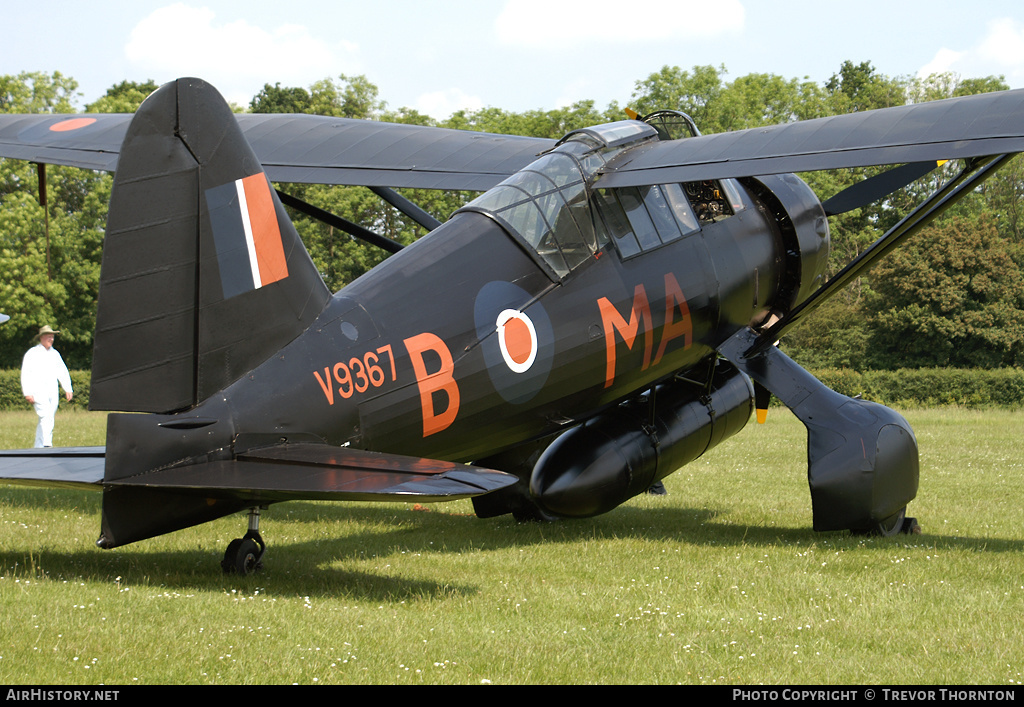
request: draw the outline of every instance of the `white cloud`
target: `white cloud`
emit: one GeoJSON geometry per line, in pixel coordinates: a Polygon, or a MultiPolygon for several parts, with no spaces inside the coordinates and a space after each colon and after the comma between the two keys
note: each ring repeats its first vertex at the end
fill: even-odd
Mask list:
{"type": "Polygon", "coordinates": [[[476,111],[485,107],[483,101],[478,96],[470,95],[457,88],[450,88],[444,90],[421,94],[417,99],[413,107],[418,111],[439,120],[443,120],[459,110],[476,111]]]}
{"type": "Polygon", "coordinates": [[[507,0],[495,23],[496,34],[500,43],[507,45],[544,47],[551,51],[586,44],[654,43],[667,40],[699,37],[705,39],[742,32],[746,11],[740,0],[718,0],[711,2],[692,0],[647,0],[636,5],[623,4],[620,0],[507,0]]]}
{"type": "Polygon", "coordinates": [[[134,27],[124,48],[125,56],[131,64],[160,82],[183,76],[195,76],[207,80],[219,89],[228,100],[244,104],[266,83],[307,86],[315,81],[351,71],[356,45],[341,42],[331,44],[315,36],[304,25],[284,24],[271,28],[255,26],[244,19],[222,20],[210,9],[178,2],[154,10],[134,27]]]}
{"type": "Polygon", "coordinates": [[[962,51],[956,51],[946,48],[939,50],[933,59],[918,71],[918,76],[925,77],[934,73],[950,72],[964,76],[980,77],[990,75],[1003,75],[1012,82],[1024,76],[1024,23],[1010,18],[1003,18],[988,22],[985,36],[974,46],[962,51]]]}
{"type": "Polygon", "coordinates": [[[1004,18],[988,22],[988,33],[977,50],[980,56],[1010,70],[1024,70],[1024,23],[1008,18],[1004,18]]]}
{"type": "Polygon", "coordinates": [[[946,48],[942,48],[937,52],[935,56],[930,62],[919,69],[918,76],[922,78],[926,78],[934,74],[941,74],[953,70],[953,67],[967,55],[966,52],[959,52],[946,48]]]}

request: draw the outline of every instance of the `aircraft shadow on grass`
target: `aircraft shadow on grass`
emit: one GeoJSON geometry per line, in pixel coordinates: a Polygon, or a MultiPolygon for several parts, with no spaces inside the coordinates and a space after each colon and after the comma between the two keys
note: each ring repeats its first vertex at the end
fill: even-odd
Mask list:
{"type": "MultiPolygon", "coordinates": [[[[579,543],[601,541],[614,553],[614,541],[637,539],[716,547],[810,547],[828,543],[832,549],[872,542],[878,551],[908,543],[909,538],[858,537],[843,533],[820,534],[806,528],[738,524],[716,521],[727,509],[659,508],[622,506],[613,513],[590,519],[546,523],[522,522],[484,523],[471,515],[405,506],[352,505],[342,508],[297,501],[278,519],[280,536],[290,536],[288,526],[345,523],[372,526],[368,529],[297,542],[282,541],[273,553],[282,558],[269,570],[257,576],[233,579],[208,573],[208,549],[198,545],[195,549],[151,552],[124,548],[113,554],[88,548],[70,553],[49,549],[44,539],[35,550],[0,551],[0,571],[14,575],[43,573],[48,577],[110,582],[118,578],[126,585],[197,590],[221,590],[227,581],[245,591],[258,585],[269,588],[275,596],[308,596],[312,592],[340,594],[363,600],[409,600],[481,594],[484,588],[473,584],[396,576],[402,556],[482,552],[541,545],[575,553],[579,543]],[[390,566],[379,571],[348,569],[332,565],[376,561],[390,566]]],[[[42,510],[78,511],[84,516],[98,516],[101,502],[90,492],[49,492],[19,488],[10,490],[11,505],[35,513],[42,510]]],[[[985,553],[1022,552],[1024,540],[923,534],[913,542],[930,548],[985,553]]],[[[421,567],[412,562],[409,572],[420,573],[421,567]]]]}

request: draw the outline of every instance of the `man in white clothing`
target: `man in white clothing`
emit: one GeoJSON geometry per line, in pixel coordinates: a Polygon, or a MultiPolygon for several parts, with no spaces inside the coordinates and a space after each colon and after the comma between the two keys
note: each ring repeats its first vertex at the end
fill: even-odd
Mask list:
{"type": "Polygon", "coordinates": [[[28,351],[24,356],[21,374],[23,393],[27,401],[33,405],[39,418],[35,439],[34,447],[51,447],[54,424],[54,417],[58,407],[59,399],[58,382],[64,391],[66,399],[71,401],[73,393],[69,372],[61,356],[53,346],[55,335],[59,333],[47,325],[41,328],[37,337],[39,343],[28,351]]]}

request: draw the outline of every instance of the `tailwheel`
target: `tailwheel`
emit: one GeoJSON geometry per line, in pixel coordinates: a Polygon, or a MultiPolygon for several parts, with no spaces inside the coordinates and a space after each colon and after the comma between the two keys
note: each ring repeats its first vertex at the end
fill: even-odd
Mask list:
{"type": "Polygon", "coordinates": [[[230,574],[249,575],[262,569],[262,558],[266,549],[266,544],[258,532],[259,518],[259,508],[252,508],[249,514],[249,530],[243,537],[232,540],[225,552],[221,565],[224,572],[230,574]]]}

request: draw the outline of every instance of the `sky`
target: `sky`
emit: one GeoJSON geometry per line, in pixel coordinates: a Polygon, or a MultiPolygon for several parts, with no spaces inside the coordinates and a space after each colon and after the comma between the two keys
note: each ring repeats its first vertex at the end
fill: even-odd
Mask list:
{"type": "Polygon", "coordinates": [[[639,2],[603,0],[245,0],[90,0],[61,0],[41,6],[16,0],[0,0],[3,16],[0,75],[35,71],[60,72],[79,81],[79,108],[103,95],[107,88],[123,80],[166,82],[182,76],[197,76],[214,85],[230,101],[246,106],[265,84],[308,87],[316,80],[361,74],[377,86],[389,109],[408,107],[442,120],[458,109],[500,108],[511,111],[548,110],[591,98],[601,110],[613,101],[627,106],[637,83],[667,65],[688,69],[700,65],[725,66],[726,81],[755,72],[825,83],[847,59],[857,64],[868,60],[879,73],[894,77],[950,71],[967,78],[1002,75],[1011,88],[1024,88],[1024,4],[1018,0],[864,0],[841,2],[830,0],[646,0],[639,2]]]}

